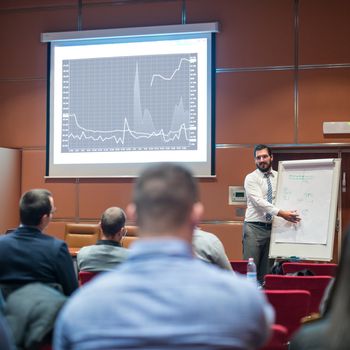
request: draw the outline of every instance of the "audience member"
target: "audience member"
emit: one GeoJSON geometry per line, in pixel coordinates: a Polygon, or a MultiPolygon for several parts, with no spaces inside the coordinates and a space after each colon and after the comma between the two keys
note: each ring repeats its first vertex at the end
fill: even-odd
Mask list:
{"type": "Polygon", "coordinates": [[[329,292],[329,298],[324,306],[323,317],[318,320],[304,326],[296,333],[291,342],[290,350],[346,350],[350,348],[350,336],[349,332],[350,324],[350,226],[347,231],[343,242],[340,261],[337,271],[337,275],[329,292]]]}
{"type": "Polygon", "coordinates": [[[55,327],[54,346],[55,350],[68,349],[90,350],[111,349],[199,349],[203,350],[227,348],[244,349],[254,349],[264,344],[268,337],[271,323],[273,319],[273,311],[261,292],[252,284],[232,273],[204,263],[193,257],[191,245],[193,230],[200,220],[203,208],[199,201],[197,184],[189,172],[180,166],[163,164],[148,169],[137,179],[133,197],[133,203],[128,206],[128,214],[139,226],[139,239],[134,243],[127,260],[116,269],[97,277],[71,297],[60,313],[55,327]]]}
{"type": "Polygon", "coordinates": [[[102,239],[100,240],[94,245],[83,247],[79,252],[77,256],[77,261],[78,269],[82,271],[90,271],[95,272],[113,269],[118,264],[122,262],[127,258],[128,250],[121,246],[121,240],[126,232],[125,224],[126,218],[124,211],[117,207],[111,207],[104,212],[101,218],[100,224],[102,235],[102,239]]]}
{"type": "Polygon", "coordinates": [[[0,312],[0,349],[3,350],[15,350],[15,347],[13,339],[6,321],[0,312]]]}
{"type": "Polygon", "coordinates": [[[34,282],[40,282],[48,284],[59,284],[65,294],[70,295],[78,286],[77,280],[73,265],[72,259],[64,242],[48,235],[44,234],[43,231],[50,222],[55,209],[52,195],[49,191],[42,189],[35,189],[27,192],[21,197],[19,205],[20,217],[21,224],[17,229],[10,233],[0,237],[0,284],[4,287],[17,288],[15,287],[34,282]]]}
{"type": "Polygon", "coordinates": [[[214,264],[224,269],[232,271],[232,268],[229,260],[225,252],[224,246],[217,236],[212,233],[201,230],[196,227],[193,233],[193,238],[192,243],[195,256],[206,262],[214,264]]]}

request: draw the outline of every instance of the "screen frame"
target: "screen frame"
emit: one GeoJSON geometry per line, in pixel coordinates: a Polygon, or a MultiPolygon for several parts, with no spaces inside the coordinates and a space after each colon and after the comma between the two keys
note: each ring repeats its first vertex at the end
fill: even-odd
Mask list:
{"type": "MultiPolygon", "coordinates": [[[[210,60],[210,72],[208,72],[209,88],[211,89],[210,98],[207,102],[210,116],[208,121],[209,127],[210,148],[207,150],[210,161],[210,174],[207,168],[204,174],[193,172],[193,167],[191,162],[183,162],[181,164],[191,169],[195,176],[204,178],[215,177],[215,118],[216,66],[215,57],[216,47],[215,34],[219,31],[217,22],[212,23],[206,23],[177,25],[129,28],[79,31],[55,33],[42,33],[42,42],[48,43],[48,53],[47,105],[46,164],[46,171],[45,178],[130,178],[137,177],[139,172],[145,167],[145,163],[132,163],[133,171],[132,175],[127,173],[127,167],[131,167],[129,163],[124,164],[126,169],[126,173],[120,172],[121,167],[121,163],[112,163],[113,167],[109,164],[100,164],[96,165],[101,169],[101,174],[85,175],[84,171],[90,167],[85,164],[69,164],[68,167],[71,171],[71,175],[64,174],[52,173],[53,166],[52,123],[52,90],[51,86],[52,82],[52,44],[69,41],[69,42],[99,39],[106,39],[118,37],[127,38],[138,37],[163,36],[188,35],[205,34],[210,36],[208,51],[208,56],[210,60]],[[111,171],[118,169],[118,173],[108,174],[111,171]]],[[[65,164],[61,166],[67,168],[65,164]]]]}

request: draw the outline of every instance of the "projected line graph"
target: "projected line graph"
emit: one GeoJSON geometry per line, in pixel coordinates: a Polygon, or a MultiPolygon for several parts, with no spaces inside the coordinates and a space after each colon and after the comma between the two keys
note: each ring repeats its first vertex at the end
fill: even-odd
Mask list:
{"type": "Polygon", "coordinates": [[[190,59],[182,58],[180,61],[178,68],[176,68],[172,75],[168,78],[163,76],[159,74],[154,74],[152,77],[150,86],[151,85],[152,87],[154,79],[158,77],[158,78],[169,81],[172,80],[176,73],[180,70],[182,62],[185,61],[189,62],[190,63],[195,63],[197,59],[193,58],[190,59]]]}
{"type": "Polygon", "coordinates": [[[64,60],[62,66],[62,153],[75,152],[104,152],[127,151],[171,150],[197,150],[198,102],[197,54],[173,54],[168,55],[140,56],[64,60]]]}
{"type": "Polygon", "coordinates": [[[101,141],[103,142],[111,140],[117,145],[119,144],[124,145],[126,141],[126,136],[130,136],[136,140],[141,139],[150,139],[156,137],[160,137],[164,143],[172,142],[181,138],[183,133],[184,138],[189,142],[188,133],[189,131],[184,124],[181,124],[179,130],[174,131],[170,131],[166,134],[163,129],[158,132],[147,133],[145,132],[138,132],[131,130],[126,118],[124,121],[123,129],[119,129],[107,131],[97,130],[91,130],[81,127],[78,122],[75,115],[65,115],[62,117],[68,120],[68,125],[74,125],[80,131],[75,134],[70,132],[67,137],[80,140],[84,139],[88,140],[89,139],[95,141],[101,141]],[[71,121],[68,119],[74,119],[71,121]]]}

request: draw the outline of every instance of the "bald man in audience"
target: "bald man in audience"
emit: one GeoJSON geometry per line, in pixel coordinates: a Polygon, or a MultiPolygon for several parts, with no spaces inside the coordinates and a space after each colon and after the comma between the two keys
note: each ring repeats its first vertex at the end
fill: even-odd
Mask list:
{"type": "Polygon", "coordinates": [[[43,233],[50,222],[55,211],[54,200],[52,195],[47,189],[33,189],[23,194],[20,200],[19,206],[21,225],[15,230],[1,237],[0,238],[0,284],[8,288],[24,285],[33,282],[42,282],[42,283],[59,285],[62,289],[65,295],[70,295],[78,286],[77,280],[73,265],[73,262],[65,242],[43,233]]]}
{"type": "Polygon", "coordinates": [[[102,234],[102,238],[94,245],[83,247],[79,252],[77,256],[77,263],[79,271],[86,271],[97,272],[111,269],[125,260],[128,255],[128,249],[121,247],[121,241],[126,232],[125,224],[126,220],[126,216],[123,210],[117,207],[111,207],[104,212],[101,218],[100,225],[102,234]]]}
{"type": "Polygon", "coordinates": [[[132,202],[128,207],[128,215],[139,227],[139,238],[133,245],[127,260],[116,269],[102,274],[87,284],[70,298],[59,315],[55,330],[54,343],[54,350],[149,349],[185,349],[189,350],[240,349],[258,349],[268,340],[270,327],[274,320],[272,308],[254,284],[241,277],[195,258],[192,252],[192,238],[194,229],[202,217],[203,207],[198,197],[198,187],[196,181],[188,170],[178,165],[161,164],[145,170],[136,181],[132,202]]]}

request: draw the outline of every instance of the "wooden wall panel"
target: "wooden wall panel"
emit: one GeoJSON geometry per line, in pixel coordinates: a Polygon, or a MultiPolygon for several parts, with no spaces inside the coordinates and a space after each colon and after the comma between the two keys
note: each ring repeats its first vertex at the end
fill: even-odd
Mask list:
{"type": "Polygon", "coordinates": [[[146,3],[142,4],[142,10],[140,10],[140,4],[134,3],[119,5],[116,4],[113,6],[107,4],[102,5],[95,1],[83,1],[83,29],[95,29],[114,28],[121,27],[166,25],[175,24],[181,24],[181,17],[182,1],[167,1],[151,3],[146,3]]]}
{"type": "Polygon", "coordinates": [[[45,9],[34,11],[0,11],[1,51],[7,54],[3,54],[0,60],[0,78],[19,78],[46,77],[47,67],[47,44],[41,43],[40,38],[41,33],[48,32],[71,30],[77,29],[76,24],[77,9],[73,8],[56,8],[55,10],[45,9]]]}
{"type": "Polygon", "coordinates": [[[76,189],[75,180],[71,179],[55,180],[44,180],[45,170],[45,160],[46,152],[42,150],[25,150],[22,154],[22,193],[33,188],[46,188],[52,192],[57,210],[54,216],[56,218],[75,218],[76,212],[76,206],[77,202],[76,197],[76,189]]]}
{"type": "Polygon", "coordinates": [[[293,95],[293,73],[289,71],[265,71],[261,72],[237,73],[217,74],[217,120],[216,127],[217,143],[292,143],[294,134],[293,95]]]}
{"type": "Polygon", "coordinates": [[[56,6],[62,7],[66,7],[68,6],[73,7],[77,7],[77,0],[44,0],[46,1],[40,0],[1,0],[0,3],[0,10],[10,10],[19,9],[21,10],[37,8],[38,7],[43,8],[48,7],[46,8],[58,7],[56,6]]]}
{"type": "MultiPolygon", "coordinates": [[[[200,179],[199,182],[201,196],[201,200],[205,207],[205,211],[203,220],[243,220],[235,215],[235,206],[228,205],[228,186],[242,186],[246,174],[255,168],[254,161],[252,155],[252,148],[242,148],[230,149],[217,149],[217,177],[214,179],[200,179]]],[[[98,218],[105,209],[110,206],[118,206],[125,209],[131,200],[133,181],[132,179],[116,180],[80,180],[79,189],[79,216],[82,220],[89,218],[98,218]]]]}
{"type": "Polygon", "coordinates": [[[300,29],[300,48],[299,50],[300,64],[323,64],[346,63],[350,63],[350,47],[349,43],[350,29],[349,23],[350,3],[348,0],[308,0],[306,1],[300,1],[300,13],[299,17],[300,29]]]}
{"type": "Polygon", "coordinates": [[[131,198],[133,179],[116,179],[114,180],[97,180],[95,181],[81,180],[79,187],[79,217],[83,219],[93,218],[94,219],[100,218],[103,211],[109,207],[113,206],[117,206],[123,209],[131,202],[131,198]]]}
{"type": "Polygon", "coordinates": [[[0,109],[1,121],[0,134],[1,146],[16,148],[41,146],[45,146],[46,140],[46,81],[13,81],[9,82],[0,80],[0,109]]]}
{"type": "Polygon", "coordinates": [[[243,186],[244,179],[246,174],[252,171],[255,167],[252,155],[252,148],[228,148],[226,149],[217,149],[216,156],[217,156],[216,167],[217,167],[216,171],[217,175],[215,179],[203,180],[200,181],[200,196],[205,208],[204,216],[203,220],[242,220],[242,217],[237,217],[235,212],[236,206],[228,205],[229,190],[228,186],[243,186]]]}
{"type": "Polygon", "coordinates": [[[21,152],[18,150],[0,148],[0,162],[1,166],[0,171],[0,194],[1,192],[0,201],[0,233],[4,233],[7,230],[18,226],[19,222],[19,211],[18,206],[20,195],[21,167],[21,152]]]}
{"type": "Polygon", "coordinates": [[[45,233],[47,234],[63,240],[64,240],[65,226],[66,223],[65,222],[55,221],[51,221],[47,228],[45,229],[45,233]]]}
{"type": "Polygon", "coordinates": [[[350,101],[349,97],[350,93],[350,70],[346,69],[329,69],[327,70],[308,70],[300,72],[299,81],[299,142],[303,143],[334,142],[349,142],[349,136],[339,135],[333,135],[327,136],[323,135],[323,121],[349,121],[350,101]]]}
{"type": "Polygon", "coordinates": [[[187,23],[217,21],[220,23],[221,30],[217,37],[217,67],[237,67],[279,65],[288,65],[293,64],[293,0],[281,0],[217,0],[214,2],[211,0],[187,0],[187,23]]]}

